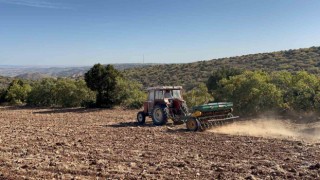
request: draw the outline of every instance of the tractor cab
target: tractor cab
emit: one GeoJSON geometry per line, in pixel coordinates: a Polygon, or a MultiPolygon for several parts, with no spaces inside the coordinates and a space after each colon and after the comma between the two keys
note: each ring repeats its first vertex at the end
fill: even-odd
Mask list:
{"type": "Polygon", "coordinates": [[[161,87],[152,87],[147,89],[148,93],[148,97],[147,101],[144,102],[144,112],[149,115],[151,114],[154,107],[154,106],[159,105],[167,105],[172,108],[174,100],[175,101],[183,101],[181,94],[182,87],[180,86],[163,86],[161,87]]]}
{"type": "Polygon", "coordinates": [[[151,87],[147,88],[148,93],[148,97],[147,101],[144,102],[144,107],[143,111],[138,113],[137,117],[139,124],[143,124],[145,120],[145,117],[148,116],[152,118],[155,125],[162,125],[166,123],[168,118],[173,120],[175,116],[180,115],[181,115],[187,111],[187,109],[185,101],[183,100],[181,90],[182,92],[182,86],[158,86],[156,87],[151,87]]]}

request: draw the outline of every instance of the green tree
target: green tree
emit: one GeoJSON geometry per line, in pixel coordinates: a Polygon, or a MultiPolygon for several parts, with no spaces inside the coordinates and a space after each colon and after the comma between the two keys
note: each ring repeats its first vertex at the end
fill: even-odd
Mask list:
{"type": "Polygon", "coordinates": [[[292,97],[293,98],[292,94],[291,89],[293,86],[293,74],[287,71],[279,71],[277,72],[272,72],[271,75],[271,83],[275,85],[281,92],[282,99],[283,101],[282,105],[281,105],[283,110],[288,110],[293,108],[292,106],[293,101],[292,97]]]}
{"type": "Polygon", "coordinates": [[[58,106],[67,107],[80,107],[83,102],[92,101],[95,95],[95,93],[88,88],[85,83],[84,80],[80,80],[62,79],[58,79],[56,83],[55,90],[57,98],[57,104],[58,106]]]}
{"type": "Polygon", "coordinates": [[[7,90],[3,88],[1,88],[0,91],[0,103],[2,103],[6,102],[6,97],[5,99],[7,92],[7,90]]]}
{"type": "Polygon", "coordinates": [[[116,82],[117,77],[121,76],[120,72],[117,70],[111,65],[104,66],[100,64],[96,64],[86,73],[85,74],[85,80],[87,84],[88,87],[92,90],[97,92],[96,101],[96,105],[99,107],[111,107],[115,105],[117,100],[116,99],[116,88],[117,80],[116,82]]]}
{"type": "Polygon", "coordinates": [[[275,85],[270,82],[270,78],[268,74],[264,72],[260,71],[253,72],[249,71],[243,72],[243,74],[231,77],[230,79],[222,79],[220,82],[221,86],[219,87],[221,88],[216,95],[222,97],[226,101],[233,101],[237,111],[244,114],[255,114],[266,111],[271,110],[275,110],[279,109],[282,105],[282,96],[281,92],[275,85]]]}
{"type": "Polygon", "coordinates": [[[280,72],[273,72],[271,76],[272,76],[272,83],[276,85],[278,89],[281,89],[285,109],[297,112],[306,111],[317,111],[320,107],[320,85],[319,78],[316,76],[303,71],[298,72],[293,74],[286,71],[280,72]]]}
{"type": "Polygon", "coordinates": [[[303,110],[304,111],[314,111],[318,109],[319,109],[320,101],[319,102],[320,92],[320,85],[319,78],[316,76],[308,73],[304,71],[300,71],[295,75],[293,76],[292,83],[293,87],[289,90],[289,94],[293,95],[292,96],[291,101],[292,104],[294,109],[299,111],[303,110]]]}
{"type": "Polygon", "coordinates": [[[6,93],[5,98],[9,103],[14,104],[20,104],[25,103],[29,93],[30,93],[31,89],[31,87],[30,85],[26,83],[21,80],[13,80],[10,84],[8,88],[6,93]]]}
{"type": "Polygon", "coordinates": [[[210,101],[213,101],[213,97],[208,92],[208,90],[205,84],[203,83],[199,83],[198,86],[197,86],[190,91],[184,94],[183,96],[186,101],[188,106],[190,107],[207,103],[210,101]]]}
{"type": "Polygon", "coordinates": [[[119,104],[124,107],[128,108],[132,108],[137,109],[142,107],[147,95],[146,94],[143,90],[142,92],[142,84],[139,83],[135,81],[130,81],[122,77],[118,77],[117,80],[117,85],[116,89],[117,93],[117,104],[119,104]]]}
{"type": "Polygon", "coordinates": [[[57,80],[50,78],[46,78],[33,84],[33,88],[28,97],[27,104],[33,106],[40,106],[51,107],[56,105],[57,103],[57,94],[55,88],[56,90],[56,82],[57,80]]]}
{"type": "Polygon", "coordinates": [[[229,68],[223,67],[213,71],[209,77],[206,84],[209,92],[212,93],[219,88],[219,81],[225,78],[228,79],[233,76],[238,75],[242,73],[242,70],[233,68],[229,68]]]}
{"type": "Polygon", "coordinates": [[[28,105],[35,106],[58,107],[77,107],[81,106],[85,102],[91,101],[95,98],[95,93],[88,88],[84,80],[74,80],[66,78],[62,78],[56,79],[48,78],[37,82],[34,84],[32,90],[29,95],[28,100],[28,105]]]}

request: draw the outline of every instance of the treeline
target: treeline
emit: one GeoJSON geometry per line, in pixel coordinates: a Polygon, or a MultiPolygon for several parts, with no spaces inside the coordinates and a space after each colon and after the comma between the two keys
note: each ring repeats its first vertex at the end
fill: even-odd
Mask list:
{"type": "Polygon", "coordinates": [[[210,76],[211,72],[225,67],[231,67],[239,69],[252,70],[250,71],[260,70],[268,72],[279,71],[290,71],[288,72],[306,71],[312,74],[320,75],[320,47],[310,47],[312,48],[307,48],[292,50],[282,51],[267,53],[262,53],[231,57],[229,58],[223,58],[184,64],[174,64],[158,65],[140,68],[135,68],[124,70],[126,75],[130,79],[135,80],[141,83],[146,87],[160,84],[167,85],[177,84],[182,85],[185,89],[190,90],[201,83],[205,83],[210,76]]]}
{"type": "Polygon", "coordinates": [[[28,81],[17,79],[13,80],[6,88],[0,88],[0,103],[4,104],[15,105],[24,104],[28,106],[45,107],[111,107],[119,105],[129,108],[140,108],[146,96],[145,92],[142,91],[142,85],[136,82],[129,81],[118,71],[111,65],[104,66],[100,64],[96,64],[87,72],[84,80],[80,79],[60,78],[56,79],[52,78],[47,78],[37,81],[28,81]]]}
{"type": "MultiPolygon", "coordinates": [[[[269,72],[260,70],[258,71],[246,71],[234,68],[221,68],[210,73],[209,77],[205,83],[199,83],[193,88],[182,95],[187,102],[189,107],[210,102],[230,101],[234,103],[234,109],[238,115],[257,115],[264,112],[289,113],[304,113],[313,112],[320,113],[320,80],[319,76],[303,71],[294,72],[284,71],[279,71],[269,72]]],[[[15,104],[25,104],[29,106],[52,107],[105,107],[109,108],[118,105],[129,108],[141,108],[146,98],[146,94],[142,85],[134,81],[127,79],[125,75],[110,65],[105,66],[100,64],[96,64],[86,73],[84,79],[76,79],[60,78],[56,79],[48,78],[37,81],[33,81],[13,80],[7,88],[0,89],[0,103],[15,104]]],[[[172,85],[179,85],[179,83],[169,84],[172,85]]]]}
{"type": "Polygon", "coordinates": [[[86,102],[94,101],[95,93],[88,88],[84,80],[75,80],[62,78],[56,79],[50,78],[39,80],[31,83],[21,80],[13,80],[7,88],[0,91],[1,96],[0,101],[1,103],[5,103],[11,105],[20,105],[25,104],[29,106],[48,107],[75,107],[84,106],[86,102]]]}
{"type": "MultiPolygon", "coordinates": [[[[319,76],[303,71],[294,72],[282,71],[269,72],[261,71],[243,71],[236,69],[219,69],[221,70],[214,71],[206,83],[207,89],[202,87],[204,96],[207,97],[206,90],[211,94],[214,101],[230,101],[234,103],[234,108],[237,113],[249,115],[257,115],[264,112],[291,113],[320,112],[320,80],[319,76]]],[[[199,92],[199,87],[196,88],[199,92]]]]}

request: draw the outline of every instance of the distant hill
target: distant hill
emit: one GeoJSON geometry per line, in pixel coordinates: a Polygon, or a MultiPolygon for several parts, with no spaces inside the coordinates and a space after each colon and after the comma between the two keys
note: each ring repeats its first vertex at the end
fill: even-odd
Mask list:
{"type": "Polygon", "coordinates": [[[144,86],[165,85],[182,85],[187,89],[191,89],[196,84],[200,82],[206,82],[212,71],[222,67],[231,67],[249,70],[282,71],[280,70],[294,71],[305,70],[311,73],[320,75],[320,47],[310,47],[312,48],[307,48],[274,52],[253,54],[248,55],[224,58],[208,60],[209,61],[200,61],[192,63],[180,64],[171,64],[159,65],[141,68],[125,69],[125,73],[130,79],[140,81],[144,86]]]}
{"type": "Polygon", "coordinates": [[[40,79],[51,77],[45,74],[37,73],[24,73],[26,74],[21,74],[15,77],[16,78],[22,79],[35,80],[42,80],[40,79]]]}
{"type": "MultiPolygon", "coordinates": [[[[12,77],[16,77],[24,79],[36,80],[40,79],[44,77],[80,77],[91,68],[91,66],[73,67],[48,67],[26,66],[12,66],[0,65],[0,75],[3,76],[12,77]]],[[[129,63],[125,64],[113,64],[117,70],[123,70],[133,68],[149,66],[156,65],[154,64],[146,64],[132,63],[129,63]]]]}
{"type": "MultiPolygon", "coordinates": [[[[28,66],[0,66],[0,75],[3,76],[11,77],[22,76],[22,77],[28,74],[41,74],[46,76],[57,77],[62,73],[67,72],[73,73],[74,71],[79,72],[81,72],[90,67],[48,67],[28,66]]],[[[70,74],[65,74],[68,75],[72,75],[70,74]]]]}
{"type": "MultiPolygon", "coordinates": [[[[199,82],[206,82],[213,70],[223,67],[230,67],[248,70],[253,70],[276,71],[286,70],[291,72],[295,71],[304,70],[314,74],[320,75],[320,47],[312,47],[306,48],[266,53],[249,54],[249,55],[231,57],[181,64],[113,64],[116,69],[123,71],[127,78],[141,82],[145,87],[159,85],[182,85],[188,90],[192,88],[199,82]]],[[[25,79],[40,79],[44,77],[71,77],[73,78],[80,77],[91,68],[91,66],[77,67],[46,67],[0,66],[0,75],[4,76],[17,77],[25,79]]]]}

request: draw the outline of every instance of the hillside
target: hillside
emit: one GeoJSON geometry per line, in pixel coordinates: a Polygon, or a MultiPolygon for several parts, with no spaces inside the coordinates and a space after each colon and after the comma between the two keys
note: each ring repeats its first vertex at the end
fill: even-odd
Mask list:
{"type": "MultiPolygon", "coordinates": [[[[320,75],[320,47],[313,47],[309,48],[304,48],[300,49],[265,53],[251,54],[247,55],[201,61],[192,63],[178,64],[141,64],[137,63],[119,64],[113,64],[116,69],[123,71],[126,76],[131,79],[142,83],[145,87],[157,85],[182,85],[188,90],[193,88],[198,82],[206,82],[212,71],[222,67],[230,67],[248,70],[254,70],[277,71],[285,70],[293,72],[301,70],[305,70],[311,73],[320,75]]],[[[0,66],[0,75],[4,76],[15,77],[26,79],[40,79],[43,77],[81,77],[90,68],[89,66],[77,67],[35,67],[13,66],[0,66]]]]}
{"type": "Polygon", "coordinates": [[[16,78],[22,79],[35,80],[42,80],[40,79],[51,77],[45,74],[37,73],[24,73],[26,74],[21,74],[15,77],[16,78]]]}
{"type": "Polygon", "coordinates": [[[206,61],[201,61],[192,63],[180,64],[173,64],[159,65],[141,68],[136,68],[125,70],[126,75],[133,80],[136,80],[140,82],[145,86],[151,86],[160,84],[167,85],[182,85],[188,89],[192,88],[197,82],[205,82],[208,78],[213,70],[223,67],[231,67],[249,70],[282,71],[280,70],[294,71],[305,70],[314,74],[320,74],[320,47],[310,47],[312,48],[307,48],[292,50],[282,51],[267,53],[260,53],[226,58],[214,59],[206,61]]]}

